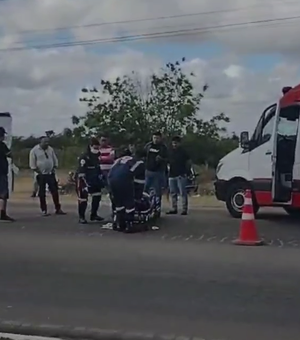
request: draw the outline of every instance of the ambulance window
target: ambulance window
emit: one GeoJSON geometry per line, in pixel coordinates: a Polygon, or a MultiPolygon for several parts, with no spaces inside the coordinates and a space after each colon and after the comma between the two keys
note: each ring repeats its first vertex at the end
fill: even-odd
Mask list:
{"type": "Polygon", "coordinates": [[[278,123],[277,130],[278,134],[288,137],[288,136],[292,137],[297,135],[299,119],[299,106],[294,105],[296,106],[291,106],[281,109],[278,123]]]}
{"type": "Polygon", "coordinates": [[[276,109],[276,105],[272,105],[267,108],[263,113],[259,121],[252,137],[252,145],[251,149],[253,149],[266,142],[269,140],[272,134],[273,125],[275,120],[274,120],[276,109]]]}
{"type": "Polygon", "coordinates": [[[270,140],[271,136],[272,136],[275,119],[275,111],[273,112],[271,112],[265,119],[264,125],[261,136],[261,143],[259,144],[262,144],[270,140]]]}
{"type": "Polygon", "coordinates": [[[296,121],[291,121],[285,118],[281,117],[279,119],[277,131],[278,133],[279,134],[283,136],[295,136],[297,135],[298,125],[298,120],[296,121]]]}

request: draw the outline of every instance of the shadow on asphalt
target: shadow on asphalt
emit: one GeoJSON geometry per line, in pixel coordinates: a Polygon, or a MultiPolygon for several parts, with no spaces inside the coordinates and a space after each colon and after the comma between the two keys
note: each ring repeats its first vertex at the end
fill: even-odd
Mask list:
{"type": "Polygon", "coordinates": [[[292,225],[299,225],[300,223],[300,218],[293,217],[283,212],[282,214],[274,213],[259,213],[256,218],[256,220],[268,221],[276,223],[286,223],[292,225]]]}
{"type": "MultiPolygon", "coordinates": [[[[93,223],[86,225],[78,225],[77,220],[76,208],[66,206],[67,216],[51,216],[47,218],[39,216],[39,212],[38,207],[27,208],[23,210],[13,206],[12,212],[12,216],[17,218],[17,222],[12,224],[1,224],[0,232],[12,232],[17,234],[48,235],[54,235],[88,237],[133,237],[137,238],[142,237],[160,239],[166,241],[187,241],[228,243],[239,235],[240,225],[240,220],[232,218],[225,209],[191,209],[188,216],[168,216],[163,213],[161,219],[152,223],[151,226],[158,226],[160,230],[146,232],[125,236],[103,228],[103,224],[110,222],[110,212],[108,207],[103,207],[100,211],[107,220],[103,223],[93,223]]],[[[267,240],[270,245],[300,247],[300,234],[299,221],[289,216],[281,209],[263,209],[259,213],[256,220],[256,225],[260,236],[267,240]]]]}

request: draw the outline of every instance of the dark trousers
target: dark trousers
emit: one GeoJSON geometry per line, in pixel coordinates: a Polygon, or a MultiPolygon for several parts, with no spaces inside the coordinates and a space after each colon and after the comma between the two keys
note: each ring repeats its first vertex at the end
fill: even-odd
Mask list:
{"type": "Polygon", "coordinates": [[[125,227],[126,222],[133,222],[134,218],[135,208],[135,204],[134,185],[132,181],[122,181],[110,179],[110,190],[113,203],[119,224],[121,228],[125,227]]]}
{"type": "Polygon", "coordinates": [[[40,201],[40,207],[43,212],[47,212],[46,191],[46,186],[48,185],[50,193],[51,193],[53,201],[55,208],[56,211],[59,211],[61,209],[60,200],[59,202],[58,184],[56,179],[55,174],[38,174],[36,180],[37,178],[38,188],[39,186],[38,194],[40,201]]]}
{"type": "Polygon", "coordinates": [[[7,200],[9,197],[9,188],[8,175],[0,174],[0,199],[3,200],[7,200]]]}
{"type": "Polygon", "coordinates": [[[101,197],[102,183],[98,182],[96,182],[89,186],[84,178],[78,178],[77,181],[76,185],[76,189],[78,200],[78,212],[79,218],[84,219],[85,219],[85,216],[88,204],[88,196],[90,195],[92,196],[91,209],[91,217],[95,217],[98,215],[99,205],[100,207],[101,197]]]}

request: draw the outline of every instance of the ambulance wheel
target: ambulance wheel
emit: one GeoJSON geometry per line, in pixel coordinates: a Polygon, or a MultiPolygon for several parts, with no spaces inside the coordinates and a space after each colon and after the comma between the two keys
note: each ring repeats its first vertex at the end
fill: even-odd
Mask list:
{"type": "MultiPolygon", "coordinates": [[[[246,189],[249,189],[249,186],[247,182],[240,181],[238,182],[234,182],[229,186],[226,201],[226,207],[231,216],[235,218],[241,218],[244,204],[244,197],[246,189]]],[[[259,208],[254,199],[253,204],[254,214],[258,213],[259,208]]]]}
{"type": "Polygon", "coordinates": [[[292,207],[288,206],[290,207],[284,207],[284,209],[291,217],[296,218],[300,218],[300,208],[292,207]]]}

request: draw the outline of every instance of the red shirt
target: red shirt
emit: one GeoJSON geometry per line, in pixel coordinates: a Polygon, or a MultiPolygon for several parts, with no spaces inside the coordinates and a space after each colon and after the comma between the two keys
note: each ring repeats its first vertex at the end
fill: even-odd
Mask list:
{"type": "Polygon", "coordinates": [[[104,147],[101,147],[100,150],[100,155],[99,157],[101,170],[105,172],[109,171],[114,163],[115,159],[115,151],[112,146],[108,146],[104,147]]]}

